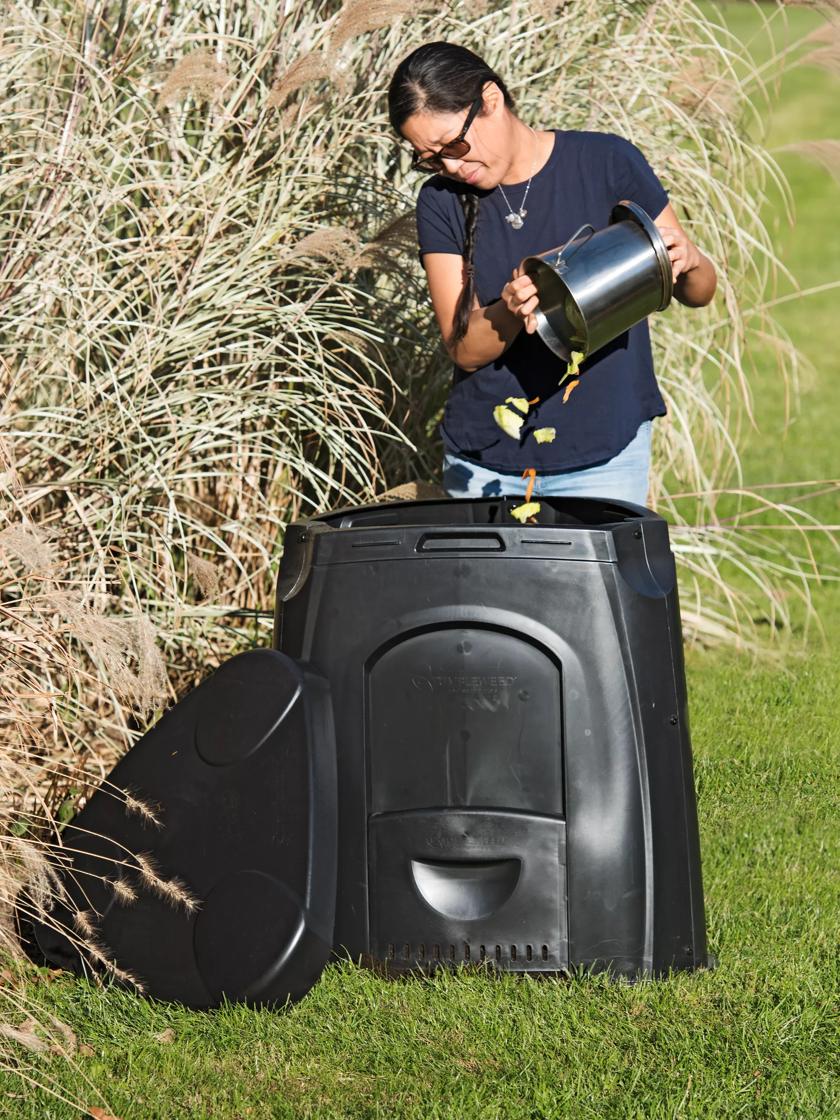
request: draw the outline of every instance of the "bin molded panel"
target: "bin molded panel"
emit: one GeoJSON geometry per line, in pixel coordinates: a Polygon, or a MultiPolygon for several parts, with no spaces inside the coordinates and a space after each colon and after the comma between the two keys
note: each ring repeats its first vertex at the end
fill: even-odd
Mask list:
{"type": "Polygon", "coordinates": [[[384,650],[376,651],[367,672],[367,710],[365,720],[368,736],[369,812],[377,813],[433,806],[503,806],[539,814],[563,815],[561,672],[558,662],[548,653],[519,636],[493,628],[450,625],[404,635],[384,650]]]}
{"type": "Polygon", "coordinates": [[[556,972],[568,969],[565,848],[565,825],[562,820],[530,814],[483,810],[428,810],[375,816],[370,819],[371,954],[394,971],[486,962],[494,966],[536,972],[556,972]]]}

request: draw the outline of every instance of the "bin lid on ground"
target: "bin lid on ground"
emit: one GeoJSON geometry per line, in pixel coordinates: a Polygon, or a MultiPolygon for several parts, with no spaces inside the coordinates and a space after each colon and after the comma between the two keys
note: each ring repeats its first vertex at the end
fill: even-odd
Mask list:
{"type": "Polygon", "coordinates": [[[335,906],[337,855],[335,745],[328,685],[324,678],[275,649],[256,649],[232,658],[170,710],[120,762],[62,834],[61,877],[68,899],[52,911],[52,922],[34,924],[37,947],[52,964],[80,971],[93,964],[135,980],[147,995],[196,1007],[212,1007],[224,1000],[277,1005],[301,998],[316,982],[331,953],[335,906]],[[95,951],[78,950],[85,940],[95,951]]]}

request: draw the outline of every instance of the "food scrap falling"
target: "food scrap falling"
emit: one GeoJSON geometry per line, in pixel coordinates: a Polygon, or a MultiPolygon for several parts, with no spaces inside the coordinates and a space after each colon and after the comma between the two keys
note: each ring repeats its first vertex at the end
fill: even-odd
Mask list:
{"type": "Polygon", "coordinates": [[[504,404],[495,407],[493,414],[495,420],[505,433],[513,438],[520,438],[521,429],[528,411],[530,402],[525,397],[508,397],[504,404]],[[513,408],[506,407],[511,403],[513,408]]]}
{"type": "MultiPolygon", "coordinates": [[[[536,397],[530,400],[523,397],[507,397],[504,404],[497,405],[493,411],[493,417],[498,426],[511,438],[520,439],[523,425],[531,405],[539,404],[540,398],[536,397]]],[[[523,504],[510,510],[511,515],[523,524],[527,521],[535,521],[541,507],[540,503],[531,501],[536,475],[536,468],[526,468],[521,477],[529,477],[523,504]]],[[[585,356],[584,352],[572,351],[566,371],[560,381],[559,386],[571,378],[564,392],[562,402],[566,404],[571,393],[580,382],[579,367],[585,356]]],[[[552,443],[556,436],[556,429],[552,427],[544,427],[532,431],[537,444],[552,443]]]]}
{"type": "Polygon", "coordinates": [[[513,508],[509,511],[511,515],[523,524],[530,519],[535,520],[537,514],[541,508],[541,504],[537,502],[529,502],[513,508]]]}
{"type": "Polygon", "coordinates": [[[572,351],[566,372],[560,382],[561,385],[565,380],[571,378],[577,378],[579,375],[579,367],[585,356],[584,352],[572,351]]]}
{"type": "Polygon", "coordinates": [[[510,510],[511,515],[518,519],[524,524],[527,519],[535,520],[536,516],[540,509],[540,503],[531,502],[531,498],[536,480],[536,468],[526,468],[522,473],[522,478],[528,477],[529,480],[526,487],[525,498],[525,503],[510,510]]]}
{"type": "Polygon", "coordinates": [[[520,438],[521,429],[524,421],[524,417],[518,415],[511,409],[504,405],[499,405],[494,408],[493,413],[494,420],[503,431],[509,436],[516,439],[520,438]]]}

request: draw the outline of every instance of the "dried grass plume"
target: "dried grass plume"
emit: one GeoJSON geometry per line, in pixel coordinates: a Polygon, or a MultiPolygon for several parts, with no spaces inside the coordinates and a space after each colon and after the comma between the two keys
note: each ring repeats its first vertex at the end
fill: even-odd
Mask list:
{"type": "Polygon", "coordinates": [[[158,95],[158,104],[162,107],[169,106],[191,94],[196,100],[212,102],[218,101],[229,79],[228,71],[226,65],[216,59],[212,52],[205,50],[196,50],[186,55],[174,65],[158,95]]]}

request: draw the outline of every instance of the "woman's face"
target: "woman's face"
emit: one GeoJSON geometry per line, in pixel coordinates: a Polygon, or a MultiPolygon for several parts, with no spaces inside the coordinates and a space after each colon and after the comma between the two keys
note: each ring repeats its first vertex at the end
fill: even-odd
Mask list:
{"type": "MultiPolygon", "coordinates": [[[[474,118],[464,137],[471,149],[460,159],[441,158],[442,166],[441,174],[484,190],[492,189],[501,182],[511,163],[511,150],[508,117],[513,118],[505,109],[503,96],[495,84],[490,83],[485,87],[483,108],[474,118]]],[[[469,112],[469,105],[462,111],[453,113],[421,111],[408,118],[402,126],[402,134],[420,156],[434,155],[446,144],[460,136],[469,112]]]]}

